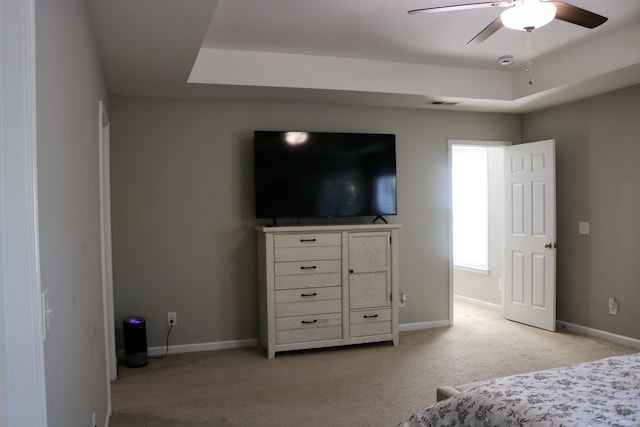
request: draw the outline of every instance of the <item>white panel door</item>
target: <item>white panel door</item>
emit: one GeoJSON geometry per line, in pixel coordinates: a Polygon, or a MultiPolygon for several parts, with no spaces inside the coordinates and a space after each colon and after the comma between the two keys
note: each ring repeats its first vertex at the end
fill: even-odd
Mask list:
{"type": "Polygon", "coordinates": [[[505,181],[506,185],[505,202],[506,209],[505,218],[506,222],[505,245],[506,252],[505,263],[505,315],[508,319],[555,332],[556,316],[556,285],[555,280],[556,248],[555,201],[555,140],[548,140],[505,147],[505,181]]]}

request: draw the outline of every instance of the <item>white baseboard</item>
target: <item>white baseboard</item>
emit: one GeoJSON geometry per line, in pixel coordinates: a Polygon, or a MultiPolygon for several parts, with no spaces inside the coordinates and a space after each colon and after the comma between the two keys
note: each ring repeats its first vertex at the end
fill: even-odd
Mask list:
{"type": "Polygon", "coordinates": [[[595,329],[559,320],[557,320],[557,324],[564,326],[567,330],[589,336],[601,339],[630,348],[640,349],[640,340],[595,329]]]}
{"type": "Polygon", "coordinates": [[[449,320],[439,320],[437,321],[432,321],[411,323],[401,324],[399,326],[399,331],[404,332],[427,329],[446,327],[450,326],[449,320]]]}
{"type": "MultiPolygon", "coordinates": [[[[218,350],[247,347],[258,346],[258,339],[248,339],[244,340],[235,340],[215,342],[202,343],[179,345],[169,345],[168,352],[166,346],[156,347],[149,347],[146,353],[150,356],[163,356],[167,351],[167,354],[173,354],[193,352],[218,350]]],[[[124,359],[125,353],[123,349],[119,350],[117,355],[119,359],[124,359]]]]}
{"type": "MultiPolygon", "coordinates": [[[[258,346],[259,342],[258,339],[248,339],[244,340],[236,340],[180,345],[170,345],[168,354],[173,354],[204,351],[220,350],[227,349],[258,346]]],[[[640,349],[640,340],[635,339],[587,327],[559,320],[556,322],[570,331],[612,342],[629,348],[640,349]]],[[[399,324],[399,332],[406,332],[426,329],[430,329],[450,326],[448,319],[433,321],[399,324]]],[[[478,303],[489,308],[497,310],[502,310],[501,306],[480,301],[464,297],[455,296],[456,299],[462,298],[459,300],[471,303],[478,303]]],[[[148,348],[148,352],[149,356],[159,356],[165,354],[166,346],[148,348]]],[[[124,351],[121,349],[118,353],[118,358],[124,358],[124,351]]]]}
{"type": "MultiPolygon", "coordinates": [[[[596,338],[602,339],[623,346],[636,349],[640,349],[640,340],[635,339],[624,336],[579,325],[559,320],[556,320],[557,324],[564,326],[567,330],[596,338]]],[[[467,303],[481,306],[487,308],[499,311],[503,311],[503,306],[459,295],[454,295],[455,300],[467,303]]]]}
{"type": "Polygon", "coordinates": [[[499,304],[490,303],[488,302],[472,298],[460,295],[454,294],[454,300],[480,306],[497,311],[503,311],[503,306],[499,304]]]}
{"type": "MultiPolygon", "coordinates": [[[[172,354],[194,352],[217,350],[257,346],[258,344],[258,339],[248,339],[244,340],[237,340],[214,342],[179,345],[169,345],[168,354],[172,354]]],[[[151,356],[157,356],[165,354],[166,347],[162,346],[163,347],[152,347],[148,349],[148,354],[151,356]]]]}

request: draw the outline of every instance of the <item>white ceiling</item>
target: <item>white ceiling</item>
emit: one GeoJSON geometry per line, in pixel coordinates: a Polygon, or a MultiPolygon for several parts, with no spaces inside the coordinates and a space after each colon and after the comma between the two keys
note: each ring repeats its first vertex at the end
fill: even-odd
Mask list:
{"type": "Polygon", "coordinates": [[[111,93],[117,95],[172,97],[195,97],[252,100],[276,100],[504,112],[525,112],[640,83],[640,0],[567,0],[572,4],[608,17],[606,24],[592,30],[557,20],[532,33],[533,85],[529,85],[526,64],[525,33],[503,28],[481,44],[465,44],[500,14],[502,8],[486,8],[433,14],[407,15],[409,9],[466,3],[461,0],[91,0],[91,12],[98,36],[100,54],[111,93]],[[508,54],[515,56],[513,65],[498,65],[498,57],[508,54]],[[459,105],[434,107],[425,104],[431,100],[455,102],[459,105]]]}

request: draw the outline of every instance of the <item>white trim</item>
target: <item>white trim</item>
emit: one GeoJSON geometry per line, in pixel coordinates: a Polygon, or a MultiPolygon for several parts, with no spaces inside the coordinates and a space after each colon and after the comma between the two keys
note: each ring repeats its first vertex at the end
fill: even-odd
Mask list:
{"type": "MultiPolygon", "coordinates": [[[[640,349],[640,340],[620,335],[575,324],[559,320],[555,322],[569,331],[575,332],[584,335],[605,340],[620,345],[636,349],[640,349]]],[[[463,296],[455,294],[454,296],[454,300],[480,306],[497,311],[504,312],[504,306],[487,302],[463,296]]]]}
{"type": "Polygon", "coordinates": [[[474,305],[483,307],[489,309],[503,312],[503,306],[499,304],[496,304],[476,299],[456,294],[454,294],[454,300],[474,305]]]}
{"type": "Polygon", "coordinates": [[[406,332],[419,330],[439,328],[452,326],[451,322],[445,318],[444,320],[432,321],[421,322],[401,324],[399,326],[399,332],[406,332]]]}
{"type": "MultiPolygon", "coordinates": [[[[251,347],[255,347],[259,345],[259,341],[256,337],[255,339],[235,340],[179,345],[170,345],[168,354],[175,354],[205,351],[213,351],[238,348],[251,347]]],[[[558,321],[558,323],[565,326],[567,330],[602,339],[621,345],[632,348],[640,349],[640,340],[622,336],[562,321],[558,321]]],[[[439,328],[452,326],[446,318],[442,320],[399,324],[399,332],[405,332],[439,328]]],[[[502,311],[502,306],[478,300],[456,295],[454,299],[478,305],[494,310],[502,311]]],[[[148,347],[148,356],[161,356],[165,354],[166,350],[166,346],[148,347]]],[[[119,350],[118,355],[119,358],[124,358],[124,350],[119,350]]]]}
{"type": "MultiPolygon", "coordinates": [[[[253,347],[258,346],[258,338],[254,339],[237,340],[202,343],[179,345],[169,345],[168,354],[187,353],[191,352],[210,351],[229,349],[247,347],[253,347]]],[[[152,347],[148,349],[148,354],[152,356],[157,356],[165,354],[166,349],[165,345],[160,347],[152,347]]]]}
{"type": "MultiPolygon", "coordinates": [[[[212,351],[229,349],[247,347],[254,347],[258,346],[259,342],[257,338],[253,339],[235,340],[214,342],[190,344],[178,345],[169,345],[168,353],[166,346],[152,347],[148,348],[147,352],[149,356],[163,356],[167,351],[167,354],[174,354],[205,351],[212,351]]],[[[121,349],[118,352],[118,358],[123,359],[125,356],[125,351],[121,349]]]]}
{"type": "Polygon", "coordinates": [[[108,116],[102,99],[98,103],[98,148],[99,156],[98,161],[99,176],[101,252],[101,271],[105,343],[107,410],[107,419],[112,413],[111,384],[117,377],[117,363],[116,356],[113,295],[111,230],[110,199],[110,166],[109,153],[110,149],[109,122],[108,116]]]}
{"type": "Polygon", "coordinates": [[[575,324],[563,321],[557,320],[556,323],[565,327],[566,330],[601,339],[620,345],[636,349],[640,349],[640,340],[620,335],[575,324]]]}
{"type": "Polygon", "coordinates": [[[37,157],[35,17],[35,0],[0,0],[0,26],[2,30],[0,44],[0,140],[0,224],[2,237],[0,251],[2,302],[3,371],[5,384],[6,414],[1,414],[0,423],[8,425],[47,426],[43,319],[40,276],[37,201],[37,157]]]}
{"type": "MultiPolygon", "coordinates": [[[[167,354],[175,354],[205,351],[213,351],[238,348],[251,347],[255,347],[259,345],[259,339],[234,340],[180,345],[170,345],[167,354]]],[[[640,340],[635,339],[566,322],[562,321],[557,322],[564,326],[567,330],[602,339],[621,345],[633,348],[640,349],[640,340]]],[[[399,324],[399,332],[405,332],[439,328],[452,326],[446,318],[442,320],[399,324]]],[[[455,300],[477,305],[493,310],[502,311],[503,307],[499,305],[458,295],[454,295],[455,300]]],[[[165,346],[151,347],[147,350],[149,356],[163,356],[167,350],[165,346]]],[[[125,354],[124,350],[118,350],[118,358],[124,358],[125,354]]]]}

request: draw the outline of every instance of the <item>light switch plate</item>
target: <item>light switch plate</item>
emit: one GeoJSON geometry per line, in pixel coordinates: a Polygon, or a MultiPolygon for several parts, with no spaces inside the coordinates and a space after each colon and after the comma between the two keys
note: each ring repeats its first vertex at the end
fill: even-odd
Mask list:
{"type": "Polygon", "coordinates": [[[590,233],[590,224],[589,222],[581,221],[579,222],[578,223],[578,233],[582,235],[589,235],[590,233]]]}

